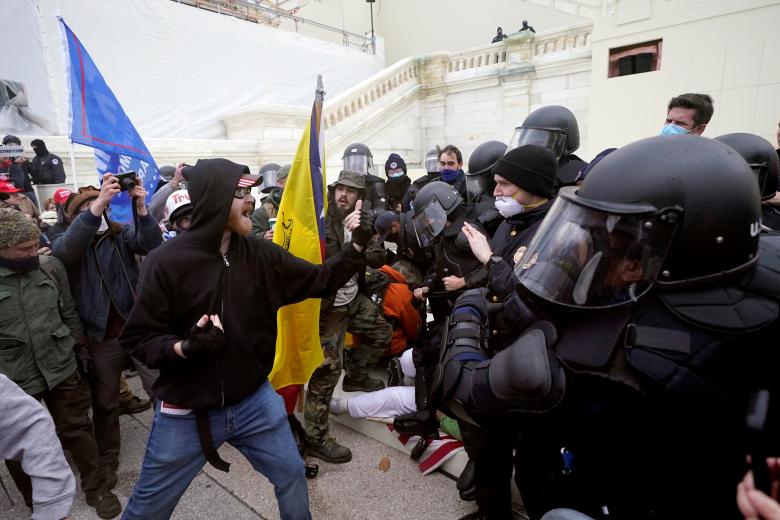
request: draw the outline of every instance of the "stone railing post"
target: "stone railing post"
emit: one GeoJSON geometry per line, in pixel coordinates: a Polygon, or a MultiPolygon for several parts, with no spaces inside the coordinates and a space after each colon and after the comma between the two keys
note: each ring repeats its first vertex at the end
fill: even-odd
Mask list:
{"type": "Polygon", "coordinates": [[[515,34],[504,40],[504,44],[506,48],[507,56],[505,66],[508,68],[521,64],[526,64],[530,62],[532,54],[532,42],[534,37],[527,31],[517,34],[515,34]]]}

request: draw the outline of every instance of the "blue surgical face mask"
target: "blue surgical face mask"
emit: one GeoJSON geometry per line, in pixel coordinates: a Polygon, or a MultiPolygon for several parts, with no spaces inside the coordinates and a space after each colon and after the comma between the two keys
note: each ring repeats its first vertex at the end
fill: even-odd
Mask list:
{"type": "Polygon", "coordinates": [[[442,169],[440,173],[440,177],[442,181],[449,183],[453,182],[459,175],[461,170],[460,169],[456,170],[450,169],[442,169]]]}
{"type": "Polygon", "coordinates": [[[388,178],[398,178],[404,176],[405,172],[401,169],[397,170],[394,170],[396,171],[391,170],[387,172],[388,178]]]}
{"type": "Polygon", "coordinates": [[[665,124],[661,130],[660,135],[682,135],[687,134],[691,131],[678,125],[670,123],[671,124],[665,124]]]}

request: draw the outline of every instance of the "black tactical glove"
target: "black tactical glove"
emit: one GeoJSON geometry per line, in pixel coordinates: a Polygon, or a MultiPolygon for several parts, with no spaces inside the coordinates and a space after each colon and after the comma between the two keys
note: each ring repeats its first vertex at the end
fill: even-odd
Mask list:
{"type": "Polygon", "coordinates": [[[365,247],[372,238],[374,234],[370,216],[368,210],[361,210],[360,215],[360,225],[352,231],[352,242],[358,246],[365,247]]]}
{"type": "Polygon", "coordinates": [[[92,357],[88,347],[87,340],[82,340],[74,346],[74,350],[76,357],[78,370],[82,377],[87,378],[91,376],[94,372],[94,365],[92,357]]]}
{"type": "Polygon", "coordinates": [[[224,332],[218,327],[215,326],[210,319],[203,328],[196,325],[192,327],[189,338],[183,341],[181,345],[181,353],[188,359],[200,359],[218,354],[225,349],[225,341],[224,332]]]}

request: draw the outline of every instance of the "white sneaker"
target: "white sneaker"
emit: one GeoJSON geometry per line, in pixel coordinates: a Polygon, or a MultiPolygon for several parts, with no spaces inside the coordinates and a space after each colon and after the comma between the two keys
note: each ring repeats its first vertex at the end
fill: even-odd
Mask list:
{"type": "Polygon", "coordinates": [[[341,414],[347,412],[348,412],[347,401],[349,400],[346,398],[337,398],[333,397],[330,402],[329,408],[331,413],[337,414],[341,414]]]}

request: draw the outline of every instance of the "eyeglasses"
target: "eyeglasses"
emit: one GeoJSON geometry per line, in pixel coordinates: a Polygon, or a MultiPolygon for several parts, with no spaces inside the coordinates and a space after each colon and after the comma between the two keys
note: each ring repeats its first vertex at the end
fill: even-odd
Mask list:
{"type": "Polygon", "coordinates": [[[239,199],[243,199],[246,195],[250,195],[251,193],[251,187],[239,187],[241,188],[237,188],[234,194],[234,198],[239,199]]]}

